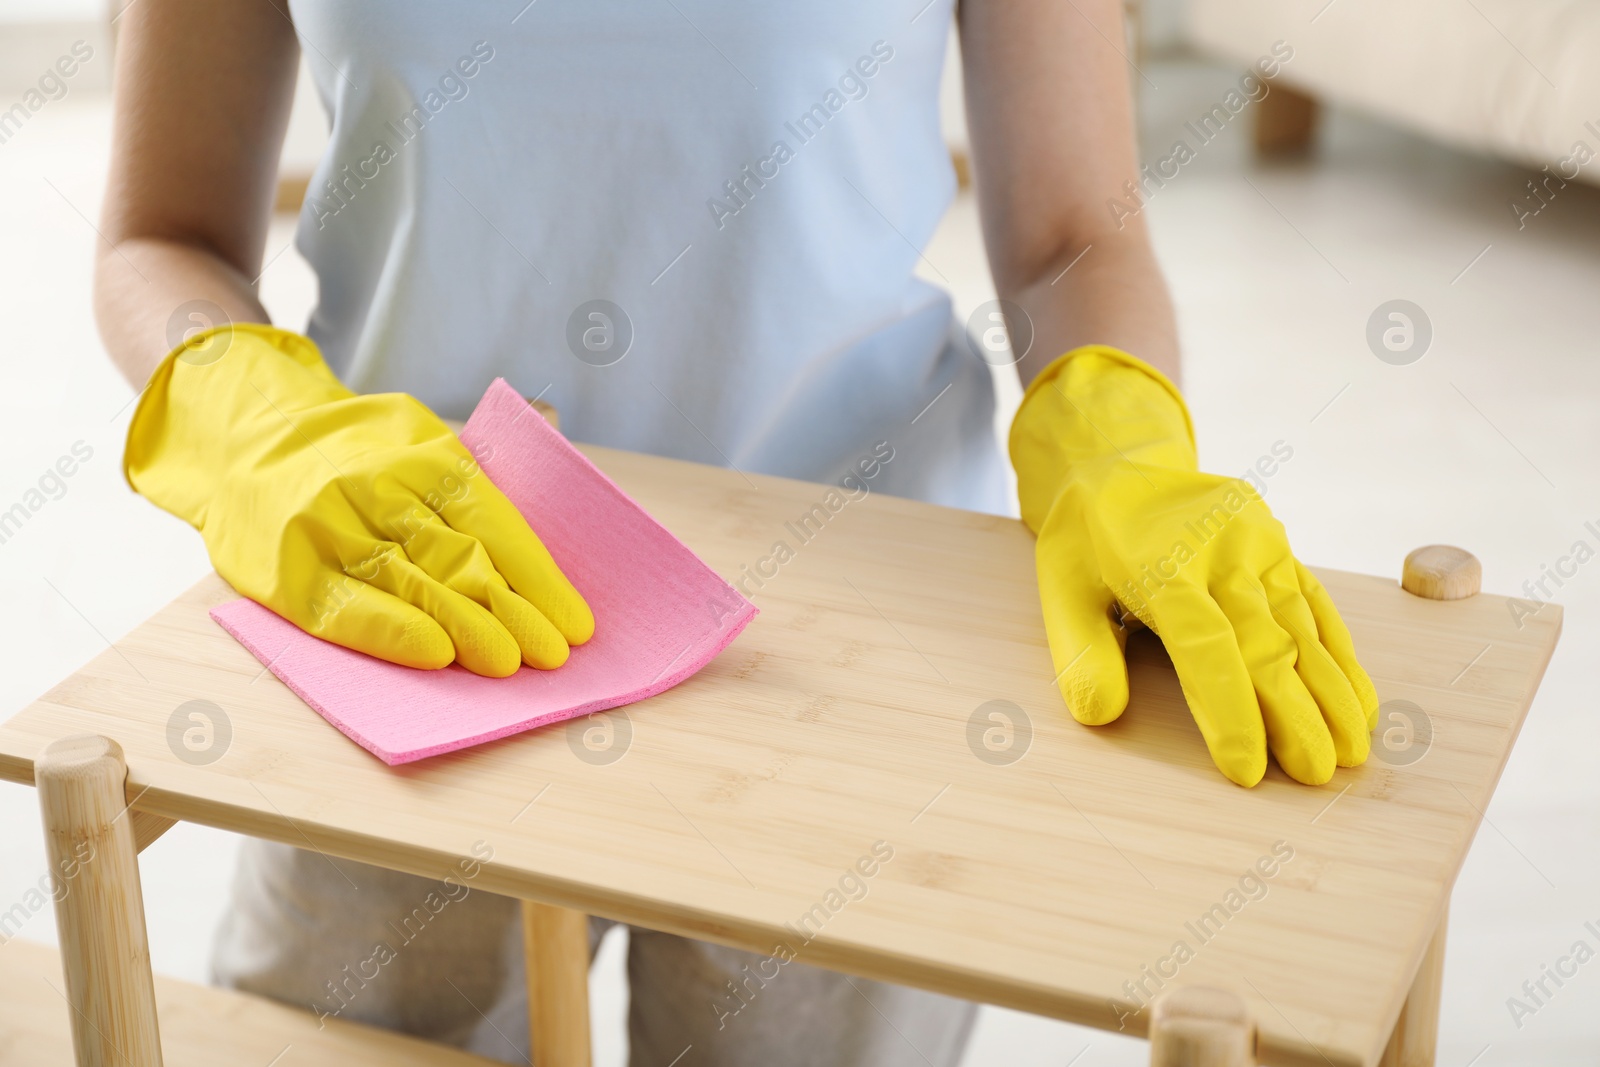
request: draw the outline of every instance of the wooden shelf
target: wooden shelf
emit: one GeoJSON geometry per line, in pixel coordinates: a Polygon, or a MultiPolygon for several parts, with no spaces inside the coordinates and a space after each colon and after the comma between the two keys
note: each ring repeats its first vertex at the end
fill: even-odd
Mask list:
{"type": "MultiPolygon", "coordinates": [[[[156,994],[165,1067],[208,1067],[273,1064],[292,1045],[292,1053],[280,1062],[297,1067],[496,1067],[497,1062],[409,1037],[333,1018],[320,1022],[314,1014],[251,995],[157,977],[156,994]]],[[[70,1009],[60,993],[62,978],[60,958],[52,947],[14,939],[0,948],[0,986],[7,994],[0,998],[0,1065],[20,1067],[70,1067],[74,1062],[67,1015],[70,1009]]]]}

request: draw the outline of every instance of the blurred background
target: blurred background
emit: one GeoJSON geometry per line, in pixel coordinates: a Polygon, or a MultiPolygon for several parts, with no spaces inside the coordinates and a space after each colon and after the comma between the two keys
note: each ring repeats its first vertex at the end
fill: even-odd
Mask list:
{"type": "MultiPolygon", "coordinates": [[[[1434,541],[1462,545],[1483,560],[1486,591],[1524,597],[1579,540],[1600,549],[1600,361],[1600,63],[1600,2],[1577,0],[1148,0],[1129,5],[1125,51],[1139,103],[1142,155],[1158,178],[1122,208],[1145,212],[1179,312],[1188,392],[1206,469],[1234,474],[1283,441],[1294,451],[1266,491],[1302,559],[1315,564],[1396,577],[1408,550],[1434,541]],[[1264,97],[1240,80],[1261,56],[1278,56],[1281,70],[1264,97]]],[[[106,360],[91,319],[90,278],[109,143],[113,21],[102,0],[0,0],[0,310],[7,384],[0,392],[0,512],[23,500],[64,454],[80,461],[21,525],[0,530],[1,717],[11,715],[210,570],[198,535],[127,490],[119,467],[133,392],[106,360]],[[41,74],[74,56],[76,73],[43,86],[41,74]]],[[[1566,608],[1565,634],[1453,894],[1439,1064],[1589,1066],[1600,1063],[1600,963],[1583,969],[1533,1015],[1515,1020],[1506,1002],[1600,922],[1600,717],[1595,714],[1600,565],[1583,566],[1544,587],[1566,608]]],[[[225,903],[237,841],[229,835],[181,823],[141,859],[155,970],[204,982],[210,936],[225,903]]],[[[322,112],[303,77],[281,170],[280,206],[259,285],[276,322],[303,329],[317,284],[291,244],[297,208],[326,136],[322,112]]],[[[1143,1042],[986,1007],[966,1063],[1090,1067],[1147,1062],[1143,1042]]],[[[963,188],[925,254],[928,279],[948,287],[962,320],[993,298],[967,168],[958,53],[952,50],[945,84],[947,137],[963,188]]],[[[0,915],[47,872],[33,790],[0,783],[0,915]]],[[[610,937],[591,979],[598,1064],[625,1063],[623,941],[610,937]]],[[[48,909],[12,911],[0,939],[55,940],[48,909]]],[[[1010,368],[1000,370],[997,433],[1007,425],[1020,395],[1010,368]]]]}

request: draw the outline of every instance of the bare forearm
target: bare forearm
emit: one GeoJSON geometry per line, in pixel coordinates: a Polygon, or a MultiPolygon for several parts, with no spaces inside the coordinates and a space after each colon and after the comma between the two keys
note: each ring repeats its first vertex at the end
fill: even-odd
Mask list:
{"type": "Polygon", "coordinates": [[[293,93],[299,46],[289,17],[274,0],[144,0],[125,9],[116,55],[112,161],[99,229],[105,238],[96,263],[95,308],[98,328],[111,357],[130,382],[141,388],[164,355],[191,333],[219,323],[267,321],[251,281],[261,268],[280,150],[293,93]]]}
{"type": "Polygon", "coordinates": [[[1032,340],[1016,368],[1024,386],[1061,354],[1083,345],[1097,343],[1118,347],[1145,360],[1179,383],[1180,361],[1173,309],[1161,271],[1143,235],[1119,234],[1072,246],[1030,281],[1001,287],[1000,297],[1023,308],[1028,324],[1011,323],[1013,340],[1031,324],[1032,340]]]}
{"type": "Polygon", "coordinates": [[[270,322],[250,280],[214,253],[192,244],[164,239],[140,238],[127,240],[102,252],[96,265],[95,314],[102,340],[115,364],[134,388],[141,388],[163,357],[189,334],[208,327],[233,322],[270,322]]]}
{"type": "MultiPolygon", "coordinates": [[[[1178,351],[1172,307],[1140,217],[1114,221],[1103,205],[1139,176],[1127,58],[1114,42],[1123,39],[1123,6],[1119,0],[962,0],[959,11],[969,125],[986,246],[999,295],[1025,310],[1034,339],[1017,371],[1025,384],[1063,352],[1096,342],[1124,349],[1177,379],[1178,351]]],[[[1014,343],[1024,324],[1012,323],[1014,343]]]]}

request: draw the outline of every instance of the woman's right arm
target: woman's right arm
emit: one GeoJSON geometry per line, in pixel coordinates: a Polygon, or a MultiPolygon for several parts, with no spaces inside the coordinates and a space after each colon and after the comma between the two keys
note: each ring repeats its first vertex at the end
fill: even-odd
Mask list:
{"type": "Polygon", "coordinates": [[[224,322],[269,322],[252,282],[261,269],[281,147],[294,89],[300,47],[286,11],[269,0],[142,0],[125,8],[116,55],[113,149],[95,272],[94,312],[103,342],[124,376],[138,389],[189,328],[208,326],[220,310],[224,322]],[[192,304],[205,309],[191,319],[192,304]]]}

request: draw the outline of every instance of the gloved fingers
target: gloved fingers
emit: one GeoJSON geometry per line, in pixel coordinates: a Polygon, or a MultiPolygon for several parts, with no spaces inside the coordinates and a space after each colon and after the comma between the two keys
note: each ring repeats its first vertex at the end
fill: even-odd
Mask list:
{"type": "Polygon", "coordinates": [[[1085,725],[1101,725],[1114,721],[1125,711],[1128,701],[1128,678],[1124,654],[1126,631],[1113,622],[1111,597],[1104,590],[1094,599],[1084,599],[1040,584],[1046,631],[1057,685],[1072,716],[1085,725]]]}
{"type": "Polygon", "coordinates": [[[1114,620],[1114,600],[1099,575],[1097,563],[1089,551],[1063,552],[1056,539],[1041,539],[1036,546],[1036,565],[1044,622],[1057,685],[1071,714],[1081,723],[1098,726],[1115,720],[1125,711],[1128,700],[1128,679],[1124,652],[1127,632],[1114,620]]]}
{"type": "Polygon", "coordinates": [[[1219,604],[1233,626],[1241,654],[1248,667],[1265,724],[1268,745],[1284,771],[1294,780],[1313,785],[1323,784],[1332,778],[1336,765],[1336,750],[1330,731],[1315,700],[1296,671],[1298,651],[1294,638],[1276,619],[1263,586],[1252,577],[1237,572],[1212,590],[1219,604]]]}
{"type": "Polygon", "coordinates": [[[489,609],[434,578],[396,546],[396,550],[385,555],[380,562],[365,568],[357,575],[369,584],[413,605],[436,621],[448,635],[454,647],[456,661],[472,672],[491,677],[505,677],[515,673],[522,661],[522,652],[514,637],[489,609]]]}
{"type": "Polygon", "coordinates": [[[403,599],[331,568],[312,579],[313,595],[297,599],[293,605],[272,603],[268,605],[312,635],[383,660],[418,669],[440,669],[456,659],[456,649],[449,635],[429,614],[403,599]]]}
{"type": "Polygon", "coordinates": [[[1300,588],[1316,623],[1318,638],[1348,679],[1364,713],[1368,732],[1376,728],[1378,720],[1379,699],[1371,679],[1358,661],[1349,631],[1323,585],[1309,569],[1296,560],[1295,567],[1300,588]]]}
{"type": "Polygon", "coordinates": [[[431,577],[490,611],[517,643],[523,662],[538,669],[553,669],[567,662],[569,647],[562,635],[538,609],[510,589],[501,573],[495,568],[485,547],[478,539],[454,529],[430,512],[428,521],[416,527],[404,547],[408,557],[431,577]]]}
{"type": "Polygon", "coordinates": [[[510,500],[480,473],[463,496],[446,504],[439,516],[452,528],[475,538],[483,545],[497,570],[503,575],[511,589],[539,610],[571,646],[585,643],[594,633],[595,620],[587,603],[557,565],[540,539],[510,500]]]}
{"type": "Polygon", "coordinates": [[[490,610],[509,630],[521,650],[523,661],[531,667],[542,670],[551,670],[563,665],[570,656],[570,646],[564,637],[543,613],[513,591],[502,582],[488,587],[490,610]]]}
{"type": "Polygon", "coordinates": [[[1203,589],[1175,581],[1150,598],[1149,605],[1191,711],[1218,769],[1233,782],[1250,788],[1259,782],[1265,773],[1267,758],[1267,732],[1250,673],[1236,638],[1234,627],[1219,605],[1203,589]]]}
{"type": "Polygon", "coordinates": [[[1370,750],[1370,728],[1366,723],[1366,714],[1350,681],[1319,639],[1314,615],[1302,592],[1292,563],[1287,559],[1269,569],[1263,577],[1263,584],[1275,617],[1294,639],[1297,652],[1295,670],[1317,704],[1332,738],[1338,766],[1357,767],[1366,760],[1370,750]]]}

